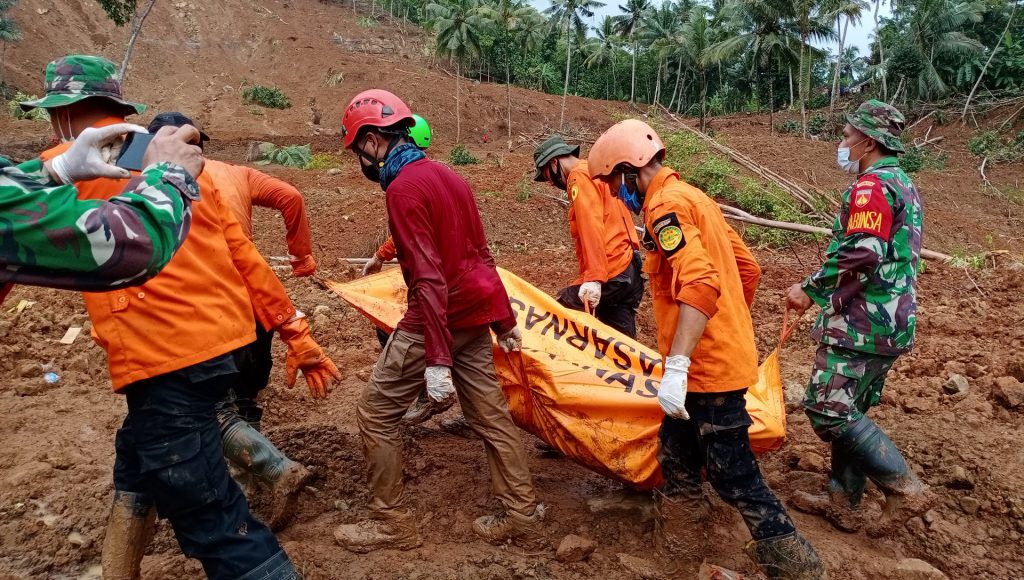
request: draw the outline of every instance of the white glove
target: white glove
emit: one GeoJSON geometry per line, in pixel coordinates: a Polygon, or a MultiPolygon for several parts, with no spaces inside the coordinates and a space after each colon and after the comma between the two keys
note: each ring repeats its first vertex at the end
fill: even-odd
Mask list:
{"type": "Polygon", "coordinates": [[[451,369],[447,366],[441,365],[427,366],[425,373],[426,386],[428,397],[435,402],[444,402],[455,395],[455,390],[451,376],[451,369]]]}
{"type": "Polygon", "coordinates": [[[516,327],[498,337],[498,341],[499,345],[504,352],[517,352],[521,351],[522,343],[522,336],[521,331],[517,325],[516,327]]]}
{"type": "Polygon", "coordinates": [[[688,372],[691,362],[689,357],[681,355],[667,357],[665,364],[665,370],[658,391],[658,401],[665,414],[672,418],[688,420],[690,417],[684,406],[687,392],[688,372]]]}
{"type": "Polygon", "coordinates": [[[599,303],[601,298],[602,288],[602,283],[595,281],[590,281],[582,284],[579,289],[578,295],[581,301],[586,305],[588,305],[591,311],[595,310],[599,303]]]}
{"type": "Polygon", "coordinates": [[[382,268],[383,263],[375,254],[366,262],[362,270],[362,276],[367,276],[379,272],[382,268]]]}
{"type": "Polygon", "coordinates": [[[65,152],[53,158],[51,162],[51,168],[61,182],[66,184],[103,177],[117,179],[130,178],[130,171],[111,164],[116,156],[115,147],[119,149],[121,136],[130,132],[147,133],[146,129],[138,125],[121,123],[99,128],[87,128],[76,138],[65,152]]]}

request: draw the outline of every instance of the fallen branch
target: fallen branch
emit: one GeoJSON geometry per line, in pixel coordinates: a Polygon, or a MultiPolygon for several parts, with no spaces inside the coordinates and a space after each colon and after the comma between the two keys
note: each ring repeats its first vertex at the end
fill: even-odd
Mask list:
{"type": "MultiPolygon", "coordinates": [[[[917,125],[926,119],[932,116],[935,112],[935,110],[932,110],[905,129],[903,131],[908,131],[912,129],[917,125]]],[[[929,127],[929,132],[931,130],[929,127]]]]}
{"type": "Polygon", "coordinates": [[[988,161],[988,157],[986,156],[979,167],[979,171],[982,181],[984,187],[989,188],[996,192],[996,193],[1001,194],[1001,191],[992,184],[985,172],[985,168],[988,161]]]}
{"type": "Polygon", "coordinates": [[[914,143],[914,146],[919,148],[934,144],[940,142],[944,140],[944,136],[938,136],[932,139],[927,139],[914,143]]]}

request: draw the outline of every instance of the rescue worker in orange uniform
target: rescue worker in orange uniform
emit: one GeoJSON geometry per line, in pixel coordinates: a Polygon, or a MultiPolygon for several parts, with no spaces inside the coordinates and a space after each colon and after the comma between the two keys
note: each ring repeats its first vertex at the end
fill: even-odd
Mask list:
{"type": "MultiPolygon", "coordinates": [[[[251,514],[242,492],[227,473],[215,407],[226,395],[238,371],[232,352],[256,340],[255,325],[276,330],[288,347],[287,364],[290,387],[300,369],[314,394],[322,393],[338,375],[336,367],[312,338],[303,314],[295,310],[283,286],[247,237],[207,174],[199,176],[201,202],[194,203],[190,234],[176,255],[159,275],[139,286],[102,294],[83,294],[97,342],[106,350],[113,389],[126,397],[128,413],[115,439],[114,500],[103,548],[102,564],[106,578],[135,578],[156,513],[169,520],[184,554],[200,560],[208,577],[216,579],[251,577],[292,580],[299,575],[271,531],[251,514]]],[[[48,110],[53,128],[63,143],[41,155],[45,159],[61,153],[83,129],[124,122],[125,116],[144,111],[144,107],[123,100],[114,63],[96,56],[74,55],[49,63],[46,74],[46,96],[33,104],[48,110]]],[[[122,191],[127,180],[99,179],[76,184],[83,199],[108,199],[122,191]]]]}
{"type": "Polygon", "coordinates": [[[770,579],[822,579],[828,576],[812,546],[799,534],[782,504],[765,483],[750,445],[748,429],[752,422],[745,408],[745,390],[758,380],[757,356],[750,311],[761,272],[751,252],[725,220],[716,203],[702,191],[682,181],[672,169],[662,166],[666,148],[655,131],[640,120],[625,120],[608,129],[595,143],[589,155],[590,177],[603,179],[625,204],[643,216],[647,254],[643,268],[650,278],[659,349],[664,359],[664,372],[657,397],[665,414],[659,434],[658,458],[666,482],[657,494],[656,545],[695,573],[706,551],[711,506],[703,492],[702,473],[722,499],[739,510],[753,538],[746,550],[770,579]]]}
{"type": "MultiPolygon", "coordinates": [[[[273,364],[272,349],[273,331],[256,326],[256,341],[234,351],[234,356],[239,372],[227,398],[218,404],[217,409],[225,455],[234,468],[233,476],[247,491],[252,489],[252,476],[271,491],[270,512],[266,522],[273,530],[285,525],[294,513],[298,496],[313,474],[302,465],[290,459],[261,433],[262,410],[257,401],[259,393],[268,385],[273,364]]],[[[308,218],[302,194],[290,184],[251,168],[207,159],[204,171],[216,186],[220,197],[238,220],[247,238],[252,239],[252,209],[253,205],[280,210],[286,226],[289,253],[293,277],[313,276],[317,265],[311,253],[312,243],[308,218]]],[[[178,112],[159,113],[150,123],[148,129],[152,134],[165,126],[179,127],[196,124],[188,117],[178,112]]],[[[210,139],[206,132],[200,131],[200,148],[210,139]]]]}
{"type": "Polygon", "coordinates": [[[570,147],[560,136],[552,136],[534,151],[535,181],[546,182],[567,193],[570,205],[568,215],[570,235],[574,242],[579,265],[579,277],[559,294],[558,302],[569,308],[593,312],[598,319],[632,338],[636,338],[636,314],[644,293],[644,283],[638,239],[632,218],[622,201],[611,195],[606,183],[590,179],[587,161],[579,159],[580,147],[570,147]]]}

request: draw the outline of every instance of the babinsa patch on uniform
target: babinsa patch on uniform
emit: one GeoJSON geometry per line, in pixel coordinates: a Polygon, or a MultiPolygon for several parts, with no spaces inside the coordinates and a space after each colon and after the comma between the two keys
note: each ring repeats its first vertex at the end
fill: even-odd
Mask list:
{"type": "Polygon", "coordinates": [[[892,236],[892,209],[879,181],[871,178],[862,178],[854,187],[850,202],[850,208],[846,232],[848,234],[861,233],[873,235],[889,241],[892,236]]]}
{"type": "Polygon", "coordinates": [[[661,217],[654,221],[652,229],[659,246],[666,256],[670,256],[685,246],[686,240],[677,217],[674,212],[661,217]]]}

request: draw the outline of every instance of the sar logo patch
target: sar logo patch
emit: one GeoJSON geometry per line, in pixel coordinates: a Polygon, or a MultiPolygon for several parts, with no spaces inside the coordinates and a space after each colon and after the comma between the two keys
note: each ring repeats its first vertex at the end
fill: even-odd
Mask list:
{"type": "Polygon", "coordinates": [[[663,250],[667,252],[671,252],[677,249],[683,240],[683,235],[681,229],[677,226],[671,225],[662,228],[658,235],[659,242],[663,250]]]}
{"type": "Polygon", "coordinates": [[[569,192],[569,197],[570,203],[575,201],[578,195],[578,186],[577,184],[573,184],[569,192]]]}

